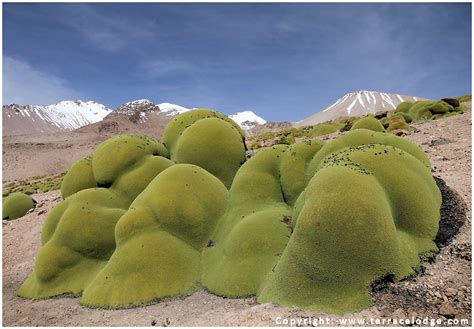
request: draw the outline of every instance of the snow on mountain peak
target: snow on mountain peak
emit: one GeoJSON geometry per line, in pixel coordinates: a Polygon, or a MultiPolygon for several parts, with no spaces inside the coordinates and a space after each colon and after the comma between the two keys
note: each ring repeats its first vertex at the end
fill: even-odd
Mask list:
{"type": "Polygon", "coordinates": [[[65,130],[73,130],[92,123],[100,121],[112,111],[103,105],[92,101],[85,102],[80,100],[67,100],[50,105],[45,106],[12,104],[3,106],[4,129],[8,126],[8,132],[15,134],[21,134],[39,132],[65,130]],[[5,124],[7,119],[9,123],[5,124]]]}
{"type": "Polygon", "coordinates": [[[122,106],[138,105],[153,104],[153,102],[148,99],[137,99],[139,100],[134,100],[126,103],[121,106],[124,107],[122,106]]]}
{"type": "Polygon", "coordinates": [[[313,125],[317,123],[333,120],[345,116],[361,116],[370,113],[375,113],[379,111],[387,111],[396,108],[398,104],[404,101],[417,101],[422,99],[417,97],[391,93],[386,93],[374,91],[358,90],[358,91],[347,93],[332,104],[323,110],[295,123],[296,126],[313,125]]]}
{"type": "Polygon", "coordinates": [[[265,120],[254,113],[254,112],[246,110],[248,111],[237,112],[237,113],[233,115],[230,115],[229,118],[230,118],[236,122],[241,128],[246,129],[250,129],[257,125],[266,123],[266,120],[265,120]]]}
{"type": "Polygon", "coordinates": [[[164,102],[166,103],[162,103],[158,104],[160,111],[169,113],[167,114],[169,115],[175,115],[183,113],[189,111],[190,109],[174,104],[168,103],[164,102]]]}
{"type": "Polygon", "coordinates": [[[35,113],[41,117],[41,113],[48,118],[51,123],[58,127],[66,129],[76,129],[88,124],[98,122],[111,112],[111,110],[103,105],[92,101],[84,102],[80,100],[69,100],[65,101],[62,101],[56,104],[41,107],[41,106],[30,107],[35,113]]]}

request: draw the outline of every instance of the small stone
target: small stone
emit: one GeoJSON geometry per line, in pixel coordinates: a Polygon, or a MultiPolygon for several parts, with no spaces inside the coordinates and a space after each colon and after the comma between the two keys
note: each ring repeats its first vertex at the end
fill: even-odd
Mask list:
{"type": "Polygon", "coordinates": [[[454,318],[454,317],[457,313],[455,309],[447,302],[444,302],[439,309],[439,314],[444,316],[448,318],[454,318]]]}
{"type": "Polygon", "coordinates": [[[447,288],[444,293],[448,297],[453,297],[457,295],[457,290],[453,288],[447,288]]]}
{"type": "Polygon", "coordinates": [[[404,310],[403,310],[399,308],[400,309],[397,309],[393,312],[392,317],[395,319],[404,319],[408,316],[407,315],[404,310]]]}
{"type": "Polygon", "coordinates": [[[412,319],[417,319],[418,315],[416,311],[412,310],[409,310],[408,313],[408,318],[410,319],[414,318],[412,319]]]}

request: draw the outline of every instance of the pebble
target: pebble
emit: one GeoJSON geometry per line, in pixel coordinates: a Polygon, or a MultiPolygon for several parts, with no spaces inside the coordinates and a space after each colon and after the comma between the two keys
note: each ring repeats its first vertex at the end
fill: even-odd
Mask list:
{"type": "Polygon", "coordinates": [[[404,319],[408,316],[407,315],[404,310],[403,310],[399,308],[400,309],[397,309],[393,312],[392,317],[392,318],[397,319],[404,319]]]}
{"type": "Polygon", "coordinates": [[[439,309],[439,314],[444,316],[448,318],[454,318],[455,314],[456,316],[456,312],[455,310],[451,305],[450,303],[446,302],[444,303],[443,303],[439,309]]]}
{"type": "Polygon", "coordinates": [[[457,290],[453,288],[447,288],[444,293],[447,297],[453,297],[457,295],[457,290]]]}

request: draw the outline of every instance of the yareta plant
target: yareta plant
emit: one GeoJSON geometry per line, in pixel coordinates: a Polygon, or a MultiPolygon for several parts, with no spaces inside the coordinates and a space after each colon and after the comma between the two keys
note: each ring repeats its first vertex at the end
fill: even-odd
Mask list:
{"type": "Polygon", "coordinates": [[[366,129],[379,132],[383,132],[386,130],[385,129],[382,123],[378,120],[374,118],[369,117],[367,118],[362,118],[356,121],[352,126],[351,130],[362,129],[366,129]]]}
{"type": "Polygon", "coordinates": [[[34,208],[36,203],[34,199],[30,196],[23,193],[16,192],[9,195],[3,198],[2,203],[2,220],[11,220],[16,219],[25,215],[30,209],[34,208]]]}
{"type": "Polygon", "coordinates": [[[242,131],[229,119],[213,110],[196,110],[179,115],[166,127],[162,142],[143,136],[126,135],[114,137],[98,146],[90,158],[79,160],[66,176],[62,188],[64,200],[51,211],[44,225],[41,248],[33,272],[19,290],[18,295],[30,298],[45,298],[69,293],[82,295],[81,304],[90,307],[116,308],[143,305],[159,300],[187,295],[203,287],[215,294],[229,297],[256,296],[258,301],[329,312],[351,312],[370,307],[371,301],[368,286],[385,275],[392,274],[399,280],[413,273],[420,264],[420,255],[437,251],[433,241],[438,229],[441,200],[440,193],[431,175],[429,160],[418,146],[400,137],[364,129],[356,129],[327,143],[313,141],[262,148],[246,162],[242,131]]]}

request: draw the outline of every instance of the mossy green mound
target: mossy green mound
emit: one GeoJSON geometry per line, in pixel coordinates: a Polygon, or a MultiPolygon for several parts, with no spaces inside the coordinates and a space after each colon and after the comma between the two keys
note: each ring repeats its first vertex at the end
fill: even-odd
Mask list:
{"type": "Polygon", "coordinates": [[[312,161],[308,185],[297,201],[294,231],[278,263],[267,279],[258,297],[259,302],[271,302],[289,306],[294,305],[313,310],[332,312],[344,312],[361,310],[371,305],[371,298],[368,289],[369,284],[389,273],[394,273],[397,280],[412,274],[420,262],[418,255],[438,250],[433,241],[438,229],[441,195],[431,175],[426,157],[409,142],[389,135],[356,129],[346,141],[334,140],[322,147],[312,161]],[[349,140],[364,140],[377,143],[357,144],[349,140]]]}
{"type": "Polygon", "coordinates": [[[384,126],[377,119],[373,118],[363,118],[358,120],[352,125],[352,126],[351,130],[362,129],[368,129],[374,131],[380,132],[384,132],[385,130],[384,126]]]}
{"type": "Polygon", "coordinates": [[[245,160],[245,154],[246,148],[242,130],[231,120],[218,112],[210,110],[194,110],[179,115],[168,124],[163,134],[163,143],[170,149],[170,159],[177,163],[185,163],[198,165],[216,176],[229,188],[232,183],[233,178],[238,169],[245,160]]]}
{"type": "Polygon", "coordinates": [[[410,126],[407,124],[405,120],[401,119],[391,119],[389,122],[388,129],[387,127],[387,132],[390,132],[396,130],[405,130],[409,131],[412,130],[410,126]]]}
{"type": "Polygon", "coordinates": [[[471,101],[472,97],[472,95],[464,95],[457,98],[457,99],[460,103],[465,102],[471,101]]]}
{"type": "Polygon", "coordinates": [[[326,123],[319,123],[315,125],[310,134],[310,135],[314,137],[321,136],[329,134],[336,132],[345,126],[341,123],[328,123],[324,122],[326,123]]]}
{"type": "Polygon", "coordinates": [[[150,137],[138,135],[120,135],[111,138],[99,145],[95,150],[92,157],[92,168],[94,177],[98,185],[107,187],[111,185],[122,172],[126,170],[147,155],[160,156],[167,158],[169,157],[169,152],[162,143],[150,137]]]}
{"type": "Polygon", "coordinates": [[[408,114],[414,119],[412,120],[430,119],[434,114],[438,114],[450,112],[454,111],[453,106],[443,101],[432,101],[429,100],[425,101],[418,101],[409,109],[408,114]]]}
{"type": "Polygon", "coordinates": [[[61,194],[63,198],[65,198],[81,190],[89,188],[97,187],[97,183],[94,177],[92,166],[92,157],[86,157],[79,160],[73,164],[64,177],[61,186],[61,194]]]}
{"type": "Polygon", "coordinates": [[[126,214],[121,218],[116,227],[117,248],[107,264],[83,294],[81,304],[96,307],[120,307],[145,304],[156,299],[188,294],[196,289],[200,279],[200,250],[207,245],[209,237],[227,205],[228,191],[218,179],[203,169],[194,165],[182,164],[170,167],[157,176],[132,204],[126,214]]]}
{"type": "Polygon", "coordinates": [[[56,206],[50,213],[45,222],[42,234],[42,247],[37,257],[33,272],[17,292],[20,297],[43,298],[67,294],[80,294],[107,262],[115,247],[114,231],[116,222],[125,212],[128,205],[125,199],[105,188],[93,188],[81,191],[67,198],[56,206]]]}
{"type": "Polygon", "coordinates": [[[290,147],[280,145],[260,150],[257,155],[244,164],[237,174],[230,192],[230,200],[228,210],[219,223],[215,232],[211,238],[212,246],[203,250],[203,285],[210,291],[218,295],[234,297],[248,296],[258,294],[268,275],[276,265],[291,235],[291,228],[292,206],[298,196],[304,188],[306,166],[314,155],[323,146],[322,142],[294,144],[290,147]],[[293,172],[288,172],[291,167],[293,172]]]}
{"type": "Polygon", "coordinates": [[[396,112],[388,118],[386,119],[390,120],[395,119],[399,119],[404,121],[407,123],[411,123],[413,120],[411,116],[407,113],[401,112],[396,112]]]}
{"type": "Polygon", "coordinates": [[[398,113],[408,113],[408,112],[413,105],[414,104],[413,102],[405,101],[403,102],[402,102],[396,107],[395,112],[398,113]]]}
{"type": "Polygon", "coordinates": [[[115,224],[126,211],[132,202],[160,172],[175,164],[161,155],[168,156],[168,151],[160,142],[148,137],[136,135],[121,135],[109,139],[98,146],[91,157],[82,159],[75,163],[68,172],[60,189],[64,199],[49,213],[43,227],[42,236],[42,246],[36,262],[35,269],[18,292],[19,296],[33,298],[43,298],[66,294],[80,294],[105,264],[115,249],[115,224]],[[107,187],[97,188],[101,184],[107,187]]]}
{"type": "Polygon", "coordinates": [[[438,229],[441,200],[440,193],[431,175],[430,162],[422,150],[407,140],[390,134],[358,128],[329,142],[312,141],[262,148],[245,163],[240,157],[242,136],[232,123],[212,111],[201,110],[171,124],[163,144],[152,139],[141,139],[129,135],[108,140],[96,149],[88,166],[84,163],[69,173],[90,172],[99,188],[84,184],[78,179],[67,178],[71,193],[51,211],[43,227],[42,246],[33,272],[18,291],[18,295],[31,298],[43,298],[65,294],[82,294],[81,304],[90,307],[116,308],[143,305],[164,299],[188,295],[201,287],[225,297],[257,296],[258,301],[337,313],[355,311],[371,306],[371,297],[366,287],[386,274],[394,274],[397,280],[412,274],[420,264],[419,255],[437,251],[433,241],[438,229]],[[105,161],[105,154],[113,150],[117,150],[117,156],[105,161]]]}
{"type": "Polygon", "coordinates": [[[35,202],[32,197],[23,193],[16,192],[11,194],[8,196],[3,198],[2,205],[2,220],[11,220],[16,219],[23,216],[31,209],[35,207],[35,202]]]}

